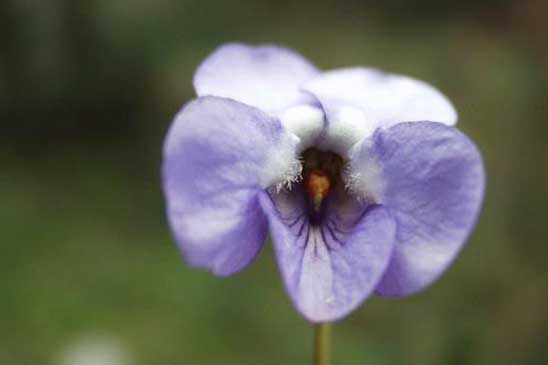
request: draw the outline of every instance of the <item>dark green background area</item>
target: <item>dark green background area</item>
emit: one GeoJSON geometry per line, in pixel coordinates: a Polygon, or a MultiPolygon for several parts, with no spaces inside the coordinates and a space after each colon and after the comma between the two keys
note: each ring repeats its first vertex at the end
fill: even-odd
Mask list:
{"type": "Polygon", "coordinates": [[[487,195],[480,221],[466,249],[443,278],[418,296],[395,299],[373,298],[334,328],[334,364],[545,364],[548,360],[548,71],[548,2],[541,0],[511,1],[300,1],[94,0],[1,0],[0,15],[0,364],[104,365],[179,364],[305,364],[310,361],[311,328],[295,313],[284,292],[269,244],[249,270],[223,280],[185,266],[167,229],[159,175],[162,141],[174,113],[194,95],[191,82],[195,68],[206,55],[223,42],[277,43],[296,49],[324,69],[364,64],[418,77],[438,86],[455,104],[460,114],[459,127],[475,140],[483,154],[488,174],[487,195]],[[107,359],[88,362],[94,356],[107,359]]]}

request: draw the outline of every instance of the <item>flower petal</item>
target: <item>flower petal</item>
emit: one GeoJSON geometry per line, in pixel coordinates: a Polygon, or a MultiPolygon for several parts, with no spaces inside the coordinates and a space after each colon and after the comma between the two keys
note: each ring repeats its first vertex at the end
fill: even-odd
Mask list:
{"type": "Polygon", "coordinates": [[[324,112],[326,120],[323,128],[314,141],[316,147],[320,149],[334,152],[342,156],[347,156],[352,147],[371,135],[377,127],[374,116],[371,112],[345,102],[330,100],[322,100],[322,108],[324,112]]]}
{"type": "Polygon", "coordinates": [[[265,111],[274,113],[293,105],[310,102],[313,98],[299,91],[299,86],[305,81],[316,75],[318,71],[310,62],[298,54],[286,48],[268,45],[262,46],[250,46],[242,44],[233,43],[224,45],[217,49],[199,66],[194,77],[194,85],[198,96],[211,95],[231,98],[256,107],[265,111]]]}
{"type": "Polygon", "coordinates": [[[394,243],[395,227],[394,221],[382,206],[374,205],[358,209],[345,203],[329,211],[329,217],[320,225],[311,225],[304,213],[302,194],[298,192],[290,192],[283,196],[269,196],[265,193],[261,195],[261,203],[269,219],[271,233],[279,267],[288,293],[297,310],[308,320],[314,322],[321,322],[338,320],[347,315],[362,303],[372,292],[381,278],[388,264],[394,243]]]}
{"type": "Polygon", "coordinates": [[[357,67],[355,68],[339,69],[322,73],[305,84],[302,89],[314,94],[324,107],[333,108],[332,104],[341,103],[358,107],[365,111],[370,118],[367,122],[372,124],[367,128],[373,130],[378,126],[388,127],[400,122],[431,120],[449,125],[454,125],[458,119],[455,109],[449,101],[441,92],[424,82],[405,76],[387,73],[371,68],[357,67]]]}
{"type": "Polygon", "coordinates": [[[191,265],[206,268],[218,275],[228,275],[242,269],[252,261],[262,247],[268,224],[258,202],[258,192],[279,179],[283,180],[293,167],[295,139],[284,131],[279,121],[256,109],[232,100],[214,97],[203,97],[189,103],[177,114],[166,138],[164,147],[163,180],[168,216],[173,233],[180,248],[191,265]]]}
{"type": "Polygon", "coordinates": [[[375,199],[386,207],[394,215],[397,225],[396,245],[391,262],[377,290],[380,295],[396,296],[412,294],[426,287],[436,280],[450,264],[463,246],[475,223],[483,200],[484,184],[484,171],[480,153],[469,139],[455,128],[432,122],[400,123],[388,129],[376,131],[370,140],[363,143],[352,159],[352,169],[357,175],[358,184],[367,187],[369,181],[375,187],[375,199]],[[373,166],[375,173],[367,172],[373,166]]]}

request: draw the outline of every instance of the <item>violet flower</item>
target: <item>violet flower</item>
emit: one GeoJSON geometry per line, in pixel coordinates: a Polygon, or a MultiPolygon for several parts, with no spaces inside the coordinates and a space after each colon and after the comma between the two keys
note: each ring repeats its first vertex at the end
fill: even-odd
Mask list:
{"type": "Polygon", "coordinates": [[[413,294],[434,282],[452,262],[463,246],[477,219],[484,193],[484,171],[480,154],[473,143],[455,127],[457,115],[451,103],[432,86],[411,78],[362,67],[321,72],[300,55],[282,47],[229,44],[219,48],[202,63],[195,74],[194,83],[198,98],[186,104],[176,116],[166,138],[164,149],[163,179],[169,221],[176,241],[190,265],[207,269],[219,276],[231,275],[245,268],[255,259],[270,232],[281,274],[292,303],[305,318],[313,322],[333,321],[346,316],[373,293],[383,296],[403,296],[413,294]]]}

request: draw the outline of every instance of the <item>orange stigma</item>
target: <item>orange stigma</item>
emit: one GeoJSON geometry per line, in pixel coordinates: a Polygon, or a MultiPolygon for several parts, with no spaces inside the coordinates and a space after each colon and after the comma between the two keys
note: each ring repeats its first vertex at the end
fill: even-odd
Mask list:
{"type": "Polygon", "coordinates": [[[329,193],[331,185],[330,178],[323,170],[316,169],[309,172],[306,184],[308,194],[313,204],[315,210],[319,211],[323,201],[329,193]]]}

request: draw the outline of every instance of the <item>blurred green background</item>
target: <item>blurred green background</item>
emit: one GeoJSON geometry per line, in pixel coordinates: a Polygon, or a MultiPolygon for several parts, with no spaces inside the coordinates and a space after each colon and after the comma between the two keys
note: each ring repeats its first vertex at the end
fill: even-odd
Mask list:
{"type": "Polygon", "coordinates": [[[162,140],[175,111],[193,96],[192,75],[199,62],[222,42],[278,43],[295,49],[323,68],[365,64],[416,77],[436,85],[455,103],[460,115],[460,128],[476,141],[483,153],[488,173],[488,187],[483,213],[467,248],[446,275],[431,288],[413,297],[394,299],[373,298],[334,328],[334,364],[546,364],[548,360],[548,107],[548,2],[541,0],[509,1],[313,1],[97,0],[0,0],[0,238],[0,364],[105,365],[180,364],[307,364],[310,360],[312,329],[293,310],[284,292],[269,245],[250,269],[224,280],[185,266],[167,230],[159,176],[162,140]]]}

